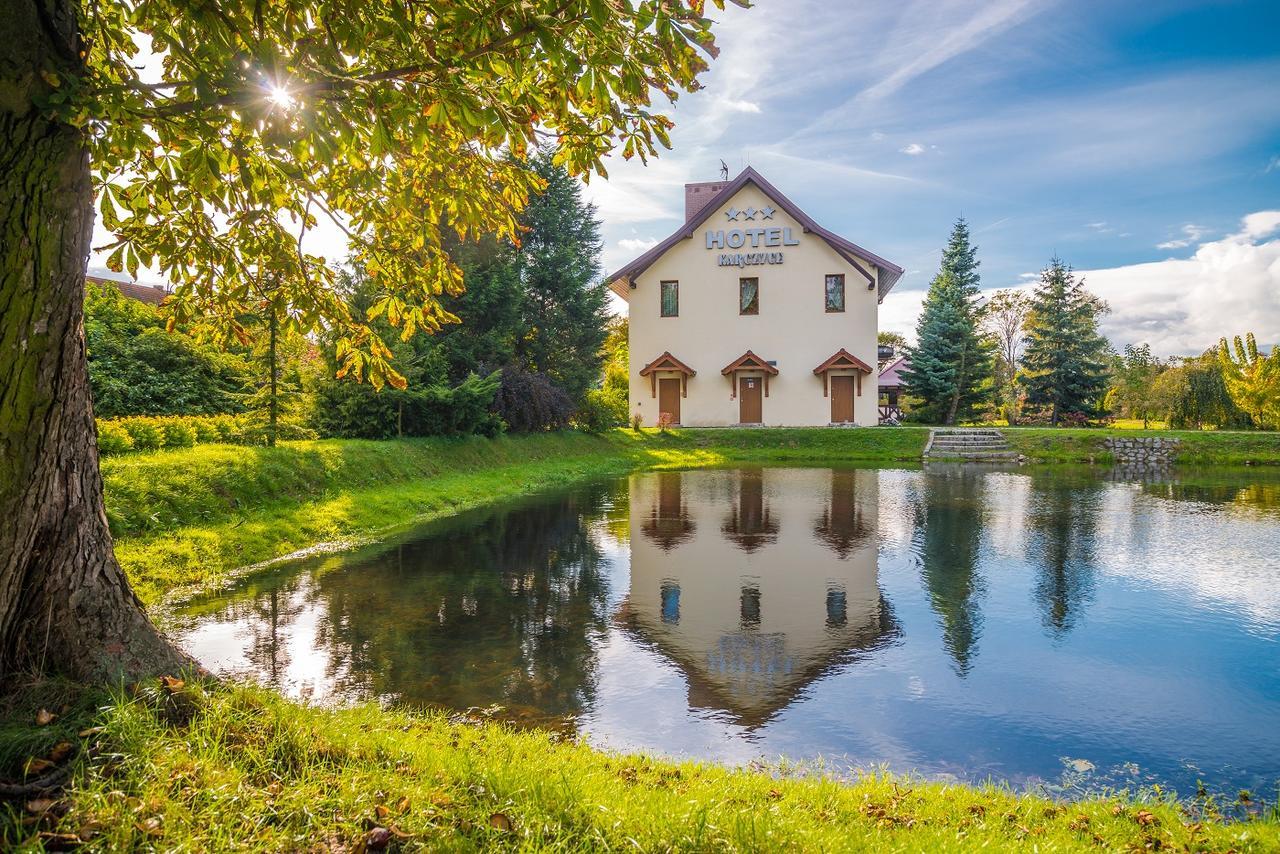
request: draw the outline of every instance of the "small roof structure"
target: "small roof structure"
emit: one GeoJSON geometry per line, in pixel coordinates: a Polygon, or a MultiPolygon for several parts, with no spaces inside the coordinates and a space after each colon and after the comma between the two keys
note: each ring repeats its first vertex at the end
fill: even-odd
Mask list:
{"type": "Polygon", "coordinates": [[[752,168],[748,166],[732,181],[705,203],[698,213],[688,219],[670,236],[617,271],[606,277],[610,290],[624,300],[629,300],[630,283],[682,239],[692,239],[697,228],[717,212],[721,205],[732,197],[748,183],[754,184],[780,208],[800,224],[805,232],[817,235],[870,282],[874,279],[858,260],[860,258],[879,268],[878,299],[883,300],[905,271],[896,265],[821,226],[752,168]]]}
{"type": "Polygon", "coordinates": [[[872,368],[855,356],[848,352],[845,348],[842,348],[813,370],[814,375],[820,375],[834,369],[855,369],[867,373],[872,373],[872,368]]]}
{"type": "Polygon", "coordinates": [[[884,367],[879,373],[878,384],[879,388],[893,388],[905,386],[899,372],[909,367],[908,358],[904,355],[899,357],[884,367]]]}
{"type": "Polygon", "coordinates": [[[139,301],[155,305],[160,304],[171,294],[159,285],[147,285],[90,275],[86,275],[86,284],[101,286],[112,286],[118,289],[123,295],[139,301]]]}
{"type": "Polygon", "coordinates": [[[740,357],[722,369],[722,374],[727,376],[738,370],[758,370],[770,375],[775,375],[779,373],[778,368],[759,357],[753,351],[748,350],[740,357]]]}
{"type": "Polygon", "coordinates": [[[664,351],[661,355],[641,368],[639,372],[640,376],[648,376],[657,371],[678,371],[691,377],[696,375],[696,371],[676,358],[668,351],[664,351]]]}

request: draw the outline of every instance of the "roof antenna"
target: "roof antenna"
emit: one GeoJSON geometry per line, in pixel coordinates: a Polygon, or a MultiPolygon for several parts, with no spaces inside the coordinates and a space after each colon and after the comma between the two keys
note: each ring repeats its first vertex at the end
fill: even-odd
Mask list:
{"type": "Polygon", "coordinates": [[[722,158],[720,161],[720,171],[721,179],[727,181],[729,177],[729,168],[726,162],[722,158]]]}

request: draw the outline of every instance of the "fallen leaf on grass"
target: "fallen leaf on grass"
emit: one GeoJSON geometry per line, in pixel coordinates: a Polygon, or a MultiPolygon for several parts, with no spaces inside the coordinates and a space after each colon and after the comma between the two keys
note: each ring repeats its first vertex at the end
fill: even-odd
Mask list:
{"type": "Polygon", "coordinates": [[[185,685],[185,681],[171,676],[163,676],[159,678],[163,685],[168,691],[173,692],[181,690],[185,685]]]}
{"type": "Polygon", "coordinates": [[[144,835],[154,837],[162,835],[160,818],[156,817],[149,817],[139,822],[135,823],[135,828],[144,835]]]}
{"type": "Polygon", "coordinates": [[[408,796],[403,796],[395,803],[395,809],[402,814],[408,811],[410,807],[410,800],[408,796]]]}
{"type": "Polygon", "coordinates": [[[24,766],[24,774],[27,776],[38,775],[42,774],[55,766],[55,763],[43,758],[33,757],[27,760],[24,766]]]}
{"type": "Polygon", "coordinates": [[[390,808],[383,804],[379,804],[375,806],[375,814],[379,820],[385,819],[389,816],[391,811],[390,808]]]}
{"type": "Polygon", "coordinates": [[[45,850],[56,851],[72,850],[80,847],[85,840],[73,833],[60,833],[49,831],[41,831],[39,837],[45,850]]]}
{"type": "Polygon", "coordinates": [[[33,814],[44,814],[54,807],[56,800],[49,798],[39,798],[28,801],[25,805],[26,811],[33,814]]]}
{"type": "Polygon", "coordinates": [[[46,708],[42,708],[36,713],[35,722],[37,726],[45,726],[53,722],[57,716],[46,708]]]}
{"type": "Polygon", "coordinates": [[[56,744],[50,751],[48,755],[48,759],[55,763],[61,762],[70,754],[73,749],[72,743],[67,741],[63,741],[56,744]]]}
{"type": "Polygon", "coordinates": [[[1141,825],[1145,826],[1157,823],[1158,821],[1157,817],[1149,811],[1143,810],[1139,810],[1135,816],[1135,820],[1141,825]]]}
{"type": "Polygon", "coordinates": [[[98,734],[106,730],[104,726],[96,726],[82,730],[78,733],[78,737],[85,738],[98,734]]]}
{"type": "Polygon", "coordinates": [[[514,830],[514,825],[510,817],[502,813],[498,812],[492,814],[489,818],[489,823],[492,828],[505,832],[514,830]]]}
{"type": "Polygon", "coordinates": [[[375,827],[366,834],[362,841],[366,850],[379,851],[384,850],[390,843],[392,836],[391,832],[387,829],[383,827],[375,827]]]}

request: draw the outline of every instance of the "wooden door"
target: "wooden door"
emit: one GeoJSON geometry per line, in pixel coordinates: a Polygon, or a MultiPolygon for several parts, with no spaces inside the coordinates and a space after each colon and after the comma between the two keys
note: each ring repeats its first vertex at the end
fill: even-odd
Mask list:
{"type": "Polygon", "coordinates": [[[830,376],[831,419],[832,423],[850,423],[854,421],[855,376],[830,376]]]}
{"type": "Polygon", "coordinates": [[[659,378],[659,414],[670,413],[670,424],[680,424],[681,382],[680,378],[659,378]]]}
{"type": "Polygon", "coordinates": [[[762,399],[763,377],[740,377],[739,382],[740,416],[740,424],[757,424],[762,423],[762,399]]]}

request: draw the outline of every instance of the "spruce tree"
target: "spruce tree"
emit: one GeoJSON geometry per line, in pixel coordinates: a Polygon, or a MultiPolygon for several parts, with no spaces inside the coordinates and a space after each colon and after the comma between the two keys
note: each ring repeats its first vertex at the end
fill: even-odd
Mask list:
{"type": "Polygon", "coordinates": [[[949,425],[972,415],[982,396],[982,390],[991,378],[993,346],[980,332],[979,265],[965,220],[961,217],[956,223],[942,257],[941,269],[931,284],[917,327],[917,345],[908,349],[910,367],[902,372],[908,393],[919,401],[917,411],[925,420],[949,425]]]}
{"type": "Polygon", "coordinates": [[[1094,414],[1107,383],[1106,364],[1108,344],[1098,331],[1098,317],[1107,310],[1106,305],[1087,291],[1068,266],[1055,257],[1043,272],[1032,299],[1031,311],[1027,323],[1027,343],[1024,356],[1022,380],[1026,388],[1028,404],[1049,406],[1051,424],[1057,426],[1062,416],[1068,413],[1094,414]]]}

